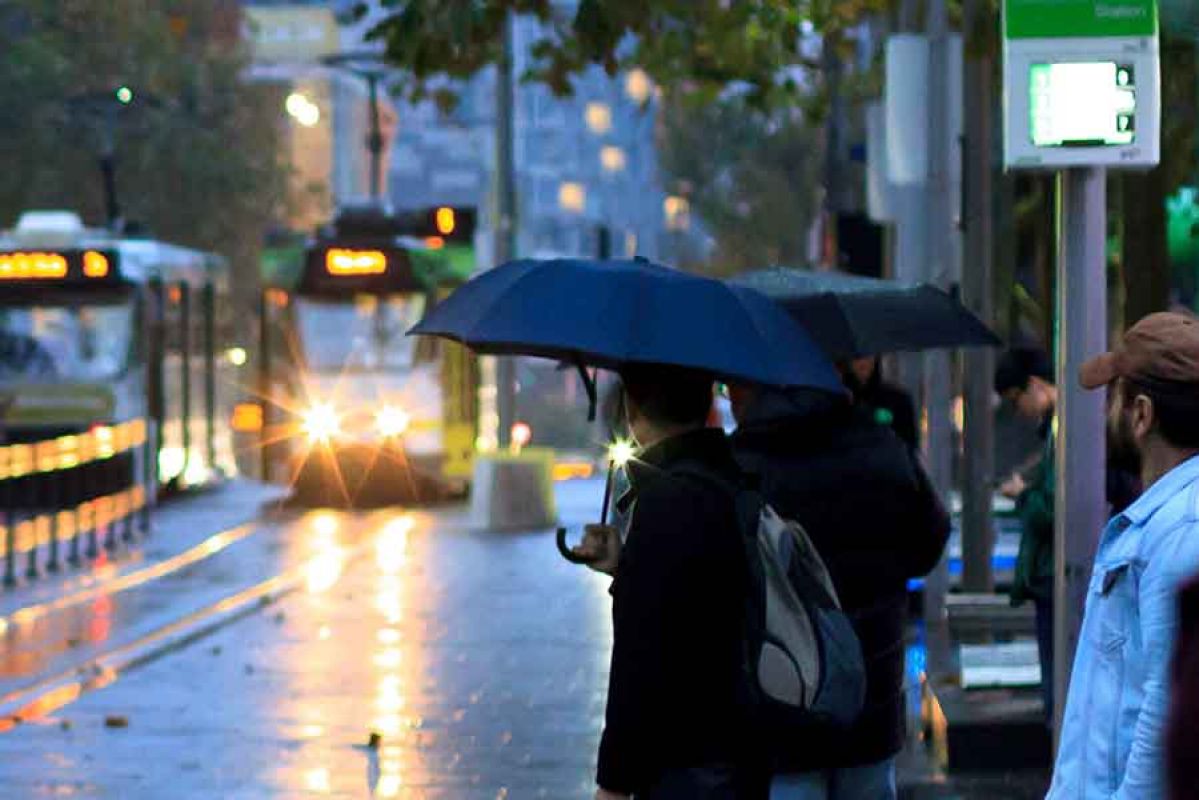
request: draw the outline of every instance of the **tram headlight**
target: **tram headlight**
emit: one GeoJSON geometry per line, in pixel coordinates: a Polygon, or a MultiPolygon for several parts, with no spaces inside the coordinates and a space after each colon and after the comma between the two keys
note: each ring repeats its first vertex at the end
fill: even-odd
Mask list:
{"type": "Polygon", "coordinates": [[[385,437],[396,437],[402,435],[407,429],[410,423],[410,415],[401,408],[390,405],[385,405],[376,412],[375,423],[378,433],[385,437]]]}
{"type": "Polygon", "coordinates": [[[337,411],[331,403],[316,403],[302,413],[302,427],[310,442],[315,443],[326,442],[341,433],[341,419],[337,411]]]}

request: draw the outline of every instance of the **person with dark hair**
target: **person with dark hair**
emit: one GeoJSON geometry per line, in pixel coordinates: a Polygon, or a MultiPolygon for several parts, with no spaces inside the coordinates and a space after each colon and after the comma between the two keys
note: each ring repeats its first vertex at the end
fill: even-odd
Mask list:
{"type": "Polygon", "coordinates": [[[1108,523],[1100,539],[1072,672],[1054,775],[1048,800],[1089,797],[1154,800],[1166,797],[1165,724],[1170,702],[1170,662],[1178,630],[1177,595],[1182,584],[1199,570],[1199,321],[1181,314],[1163,313],[1147,316],[1128,331],[1119,347],[1083,365],[1080,381],[1088,389],[1108,388],[1108,446],[1126,462],[1139,464],[1144,494],[1108,523]]]}
{"type": "Polygon", "coordinates": [[[994,391],[1012,405],[1020,415],[1036,423],[1043,443],[1041,458],[1028,481],[1018,471],[999,486],[1000,494],[1015,500],[1022,530],[1010,594],[1012,604],[1018,606],[1031,600],[1034,604],[1044,714],[1047,721],[1053,720],[1054,694],[1053,622],[1055,450],[1053,422],[1058,396],[1057,389],[1052,382],[1053,366],[1044,351],[1030,348],[1016,348],[1003,353],[997,364],[994,380],[994,391]]]}
{"type": "Polygon", "coordinates": [[[632,514],[624,544],[613,527],[590,526],[576,553],[593,559],[592,568],[615,575],[612,584],[614,637],[605,724],[599,751],[596,800],[635,797],[639,800],[740,800],[750,797],[755,778],[748,766],[753,756],[741,674],[744,612],[748,589],[744,552],[732,495],[716,491],[693,474],[696,469],[736,484],[742,477],[723,431],[705,427],[712,401],[711,375],[674,367],[630,366],[621,371],[628,426],[641,451],[627,466],[630,488],[617,504],[632,514]]]}
{"type": "Polygon", "coordinates": [[[849,388],[855,404],[867,412],[876,423],[890,427],[903,442],[914,451],[920,449],[920,439],[914,402],[910,394],[902,388],[884,380],[879,356],[865,356],[839,365],[844,384],[849,388]]]}
{"type": "Polygon", "coordinates": [[[758,479],[763,498],[784,517],[801,523],[828,569],[843,608],[850,617],[861,644],[866,668],[866,699],[860,719],[847,731],[813,728],[811,735],[787,744],[771,789],[774,800],[859,800],[888,800],[896,797],[895,757],[905,744],[904,649],[908,580],[926,574],[938,563],[950,532],[950,520],[914,453],[888,426],[879,425],[869,412],[851,403],[848,396],[808,390],[785,391],[741,384],[728,387],[738,427],[733,437],[734,451],[744,471],[758,479]]]}

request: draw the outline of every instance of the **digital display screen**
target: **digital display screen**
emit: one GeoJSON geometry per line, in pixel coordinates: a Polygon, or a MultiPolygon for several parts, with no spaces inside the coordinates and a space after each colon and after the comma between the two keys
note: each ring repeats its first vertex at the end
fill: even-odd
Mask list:
{"type": "Polygon", "coordinates": [[[1136,93],[1135,68],[1130,64],[1105,61],[1099,62],[1041,63],[1031,64],[1029,73],[1030,111],[1030,136],[1034,145],[1040,147],[1094,147],[1131,145],[1135,139],[1136,93]]]}
{"type": "Polygon", "coordinates": [[[115,254],[92,250],[84,251],[31,251],[0,251],[0,281],[90,281],[115,277],[113,269],[115,254]]]}
{"type": "Polygon", "coordinates": [[[330,248],[326,253],[326,269],[330,275],[343,276],[380,275],[387,271],[387,258],[384,252],[372,249],[362,250],[343,248],[330,248]]]}

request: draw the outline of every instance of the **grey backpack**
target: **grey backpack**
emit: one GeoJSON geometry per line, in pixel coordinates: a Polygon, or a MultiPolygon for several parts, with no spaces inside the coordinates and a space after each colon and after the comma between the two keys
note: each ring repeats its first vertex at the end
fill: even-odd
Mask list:
{"type": "Polygon", "coordinates": [[[842,729],[851,726],[862,712],[866,686],[865,669],[860,643],[847,615],[843,612],[827,569],[802,527],[797,522],[780,517],[758,492],[733,485],[705,471],[685,469],[682,473],[699,477],[734,494],[749,575],[745,623],[744,671],[755,723],[767,742],[777,741],[782,748],[794,747],[794,736],[828,726],[842,729]]]}

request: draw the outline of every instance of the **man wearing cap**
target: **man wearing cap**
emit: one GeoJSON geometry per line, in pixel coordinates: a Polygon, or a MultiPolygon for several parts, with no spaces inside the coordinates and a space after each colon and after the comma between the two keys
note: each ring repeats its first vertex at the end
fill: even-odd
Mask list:
{"type": "Polygon", "coordinates": [[[1199,570],[1199,388],[1199,322],[1185,315],[1164,313],[1148,316],[1128,331],[1120,347],[1085,364],[1080,378],[1085,388],[1108,387],[1108,438],[1113,454],[1139,463],[1144,492],[1139,499],[1109,522],[1100,539],[1069,690],[1059,750],[1049,800],[1104,798],[1151,800],[1165,797],[1163,733],[1169,702],[1169,667],[1177,626],[1176,593],[1185,580],[1199,570]]]}

